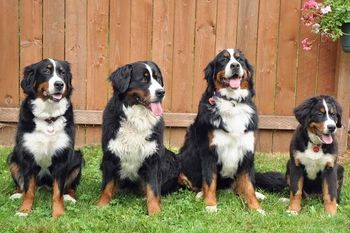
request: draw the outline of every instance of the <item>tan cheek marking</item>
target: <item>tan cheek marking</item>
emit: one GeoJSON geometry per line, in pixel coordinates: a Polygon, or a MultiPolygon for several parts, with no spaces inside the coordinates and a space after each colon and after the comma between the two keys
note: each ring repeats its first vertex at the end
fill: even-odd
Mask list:
{"type": "Polygon", "coordinates": [[[322,132],[324,130],[324,126],[323,122],[315,123],[317,122],[312,122],[311,124],[310,122],[309,129],[310,131],[314,133],[316,133],[316,131],[318,131],[322,132]]]}
{"type": "Polygon", "coordinates": [[[45,95],[44,96],[44,92],[48,92],[49,87],[49,83],[48,82],[44,82],[40,84],[39,84],[37,88],[37,93],[38,97],[39,97],[44,100],[47,100],[49,97],[45,95]]]}
{"type": "Polygon", "coordinates": [[[135,98],[134,97],[135,95],[141,97],[146,103],[149,102],[150,98],[150,94],[146,91],[139,89],[132,89],[127,92],[127,96],[131,98],[129,99],[133,100],[132,103],[132,104],[136,104],[137,102],[135,98]]]}
{"type": "Polygon", "coordinates": [[[220,90],[220,89],[224,88],[224,87],[221,81],[224,78],[225,72],[226,71],[222,70],[220,71],[216,74],[214,82],[215,88],[216,90],[220,90]]]}
{"type": "Polygon", "coordinates": [[[242,80],[241,83],[240,88],[243,89],[248,89],[249,85],[247,80],[242,80]]]}

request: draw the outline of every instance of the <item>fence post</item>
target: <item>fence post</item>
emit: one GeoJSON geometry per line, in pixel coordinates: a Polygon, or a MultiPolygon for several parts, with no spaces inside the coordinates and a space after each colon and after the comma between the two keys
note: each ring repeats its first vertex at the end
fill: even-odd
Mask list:
{"type": "Polygon", "coordinates": [[[343,127],[339,130],[338,134],[339,150],[339,154],[341,155],[345,153],[347,149],[348,129],[349,120],[349,116],[350,88],[350,53],[344,53],[341,44],[339,40],[338,44],[337,55],[336,71],[335,75],[336,85],[336,97],[343,109],[343,113],[342,118],[343,127]]]}

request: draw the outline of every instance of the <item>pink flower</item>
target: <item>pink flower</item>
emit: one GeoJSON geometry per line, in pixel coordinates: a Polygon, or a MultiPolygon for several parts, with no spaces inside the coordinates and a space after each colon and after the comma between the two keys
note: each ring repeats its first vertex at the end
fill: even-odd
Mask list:
{"type": "Polygon", "coordinates": [[[314,0],[309,0],[305,2],[303,8],[306,9],[317,9],[318,7],[318,5],[316,1],[314,0]]]}
{"type": "Polygon", "coordinates": [[[301,41],[301,42],[304,50],[307,51],[311,50],[312,46],[312,43],[310,42],[308,38],[306,38],[301,41]]]}
{"type": "Polygon", "coordinates": [[[320,9],[320,10],[322,14],[326,14],[332,11],[330,6],[327,6],[320,9]]]}

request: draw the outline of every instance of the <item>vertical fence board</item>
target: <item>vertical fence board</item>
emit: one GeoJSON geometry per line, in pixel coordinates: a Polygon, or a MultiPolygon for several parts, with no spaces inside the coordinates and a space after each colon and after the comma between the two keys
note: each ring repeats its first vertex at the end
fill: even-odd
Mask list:
{"type": "MultiPolygon", "coordinates": [[[[295,104],[295,99],[296,91],[295,82],[297,75],[297,52],[299,39],[298,34],[300,22],[300,0],[296,0],[294,1],[281,1],[281,10],[279,42],[278,58],[277,80],[275,102],[275,115],[292,115],[295,104]]],[[[273,152],[288,151],[290,141],[292,134],[291,132],[275,131],[273,138],[273,152]]]]}
{"type": "Polygon", "coordinates": [[[43,3],[43,57],[46,58],[51,57],[49,58],[59,59],[63,60],[65,56],[64,55],[65,50],[64,49],[65,19],[65,0],[44,0],[43,3]]]}
{"type": "Polygon", "coordinates": [[[239,0],[217,0],[217,11],[216,34],[216,47],[215,51],[217,53],[221,51],[226,48],[232,48],[236,47],[236,41],[238,22],[237,23],[239,4],[239,0]]]}
{"type": "Polygon", "coordinates": [[[206,86],[206,82],[204,79],[204,70],[206,66],[212,59],[215,53],[215,29],[217,24],[216,20],[217,4],[217,0],[213,0],[209,1],[197,1],[196,14],[195,40],[194,73],[194,82],[193,91],[192,112],[196,112],[198,108],[198,104],[204,90],[206,86]]]}
{"type": "Polygon", "coordinates": [[[151,48],[152,24],[152,0],[143,0],[141,1],[132,1],[131,8],[131,36],[130,57],[131,61],[146,60],[150,58],[151,48]]]}
{"type": "MultiPolygon", "coordinates": [[[[313,44],[312,50],[308,51],[303,50],[301,44],[299,50],[299,64],[297,80],[297,94],[296,103],[297,105],[307,98],[312,96],[315,94],[316,86],[317,74],[318,62],[319,40],[316,39],[313,44]]],[[[315,39],[315,35],[315,34],[311,32],[311,28],[301,24],[300,31],[300,40],[303,40],[305,38],[315,39]]],[[[303,0],[302,3],[303,3],[307,0],[303,0]]]]}
{"type": "Polygon", "coordinates": [[[109,56],[110,56],[109,63],[109,74],[115,70],[119,67],[128,63],[133,62],[130,59],[130,31],[131,27],[130,23],[131,11],[131,0],[117,0],[115,1],[110,1],[110,33],[109,56]]]}
{"type": "MultiPolygon", "coordinates": [[[[278,29],[279,22],[280,4],[279,0],[260,0],[260,12],[271,12],[268,14],[259,14],[258,42],[257,47],[257,53],[256,74],[254,78],[256,85],[256,96],[255,101],[257,104],[259,114],[267,114],[272,115],[274,112],[274,107],[273,102],[275,94],[276,69],[278,37],[279,27],[278,29]],[[273,101],[266,101],[267,98],[273,101]]],[[[272,141],[273,139],[271,131],[259,131],[259,137],[257,141],[257,149],[261,151],[271,151],[272,147],[272,141]]]]}
{"type": "MultiPolygon", "coordinates": [[[[18,33],[19,28],[18,27],[19,24],[18,19],[18,7],[19,9],[18,1],[0,1],[0,50],[3,57],[0,63],[0,69],[2,72],[0,80],[0,105],[4,107],[18,107],[19,101],[19,50],[18,46],[19,42],[18,33]]],[[[8,145],[14,142],[15,127],[8,126],[1,129],[0,138],[0,142],[8,145]]]]}
{"type": "MultiPolygon", "coordinates": [[[[104,0],[102,1],[88,1],[87,12],[87,81],[87,91],[88,95],[87,102],[87,109],[100,110],[104,108],[107,100],[108,94],[107,82],[108,70],[108,30],[109,0],[104,0]]],[[[86,127],[86,144],[92,144],[99,143],[101,135],[101,127],[86,127]]]]}
{"type": "Polygon", "coordinates": [[[256,54],[257,46],[257,33],[258,29],[259,7],[259,0],[250,0],[248,1],[244,0],[240,0],[239,3],[238,26],[237,35],[237,47],[242,50],[246,57],[255,65],[256,54]]]}
{"type": "MultiPolygon", "coordinates": [[[[84,0],[77,0],[75,1],[66,1],[66,20],[65,47],[65,58],[71,65],[71,69],[73,77],[72,83],[74,88],[72,99],[73,104],[75,109],[86,109],[86,101],[87,97],[86,86],[86,78],[87,72],[86,74],[87,59],[86,61],[87,53],[87,30],[87,2],[84,0]]],[[[85,143],[85,128],[77,126],[76,129],[76,144],[81,145],[85,143]]]]}
{"type": "MultiPolygon", "coordinates": [[[[172,90],[171,96],[172,96],[171,110],[174,112],[191,112],[192,108],[192,96],[193,74],[193,66],[194,52],[193,45],[194,41],[195,13],[195,1],[176,0],[175,3],[174,38],[173,55],[173,67],[172,90]]],[[[171,129],[171,134],[170,136],[171,144],[176,144],[184,134],[184,130],[176,129],[171,129]]]]}
{"type": "Polygon", "coordinates": [[[337,43],[333,42],[324,42],[320,44],[319,60],[318,69],[317,92],[317,94],[320,94],[335,95],[335,83],[333,80],[335,76],[335,71],[337,64],[337,43]]]}
{"type": "MultiPolygon", "coordinates": [[[[43,33],[42,24],[42,16],[43,6],[42,0],[36,1],[30,1],[26,0],[24,1],[20,1],[20,29],[20,73],[21,79],[23,73],[24,67],[33,63],[39,62],[42,58],[42,49],[43,51],[42,42],[42,37],[43,33]]],[[[24,94],[22,90],[20,90],[20,99],[23,100],[24,98],[24,94]]]]}
{"type": "Polygon", "coordinates": [[[172,71],[173,44],[174,30],[174,12],[175,0],[165,0],[163,1],[155,1],[154,4],[153,25],[152,48],[152,58],[159,66],[162,72],[166,94],[163,102],[163,106],[166,112],[170,111],[171,105],[172,71]]]}

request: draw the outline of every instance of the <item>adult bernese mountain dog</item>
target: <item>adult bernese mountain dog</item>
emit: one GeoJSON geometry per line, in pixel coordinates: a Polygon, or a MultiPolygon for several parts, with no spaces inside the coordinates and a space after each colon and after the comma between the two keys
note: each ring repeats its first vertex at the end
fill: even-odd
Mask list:
{"type": "Polygon", "coordinates": [[[148,214],[152,215],[160,212],[161,204],[160,195],[177,188],[177,178],[179,174],[178,163],[177,159],[174,154],[166,149],[163,144],[163,131],[164,125],[163,116],[163,109],[161,103],[165,93],[163,86],[163,78],[159,68],[153,61],[139,61],[119,68],[110,75],[109,79],[111,82],[114,90],[114,94],[109,101],[103,113],[102,143],[103,155],[101,167],[103,177],[102,186],[102,192],[97,204],[99,206],[105,206],[110,202],[114,194],[120,189],[124,187],[134,189],[135,187],[144,191],[146,196],[148,214]]]}
{"type": "Polygon", "coordinates": [[[307,99],[301,104],[294,109],[294,115],[300,124],[295,131],[290,144],[290,158],[287,164],[286,178],[281,174],[274,172],[265,173],[256,175],[257,186],[272,191],[281,191],[287,184],[290,188],[290,201],[288,211],[294,213],[298,213],[301,209],[301,204],[302,196],[317,195],[322,195],[323,198],[325,211],[329,214],[336,214],[337,210],[337,204],[340,200],[340,194],[342,186],[344,169],[341,165],[337,164],[337,142],[335,136],[336,130],[342,126],[341,120],[342,110],[340,106],[334,98],[330,96],[321,95],[307,99]]]}
{"type": "Polygon", "coordinates": [[[83,162],[82,154],[78,151],[74,151],[74,128],[73,109],[70,98],[72,91],[72,86],[71,81],[72,77],[69,64],[65,61],[54,60],[49,58],[28,66],[24,70],[24,77],[20,85],[27,96],[21,104],[15,144],[13,151],[8,158],[10,171],[16,187],[16,193],[11,196],[11,198],[19,198],[23,196],[23,201],[17,213],[20,216],[27,216],[31,211],[34,200],[35,193],[37,186],[45,186],[53,189],[52,206],[52,217],[60,217],[64,212],[64,205],[63,200],[67,200],[75,202],[75,192],[80,179],[83,162]]]}
{"type": "Polygon", "coordinates": [[[184,145],[180,151],[181,173],[179,177],[179,183],[189,186],[193,190],[203,190],[197,195],[204,198],[207,212],[217,212],[217,202],[216,193],[217,187],[229,185],[238,194],[243,196],[249,207],[263,213],[255,194],[254,175],[254,160],[255,138],[254,132],[258,126],[258,117],[256,107],[252,99],[255,92],[253,86],[253,68],[240,50],[236,49],[224,49],[205,68],[205,78],[207,82],[207,87],[200,101],[198,112],[194,122],[188,129],[184,145]]]}

